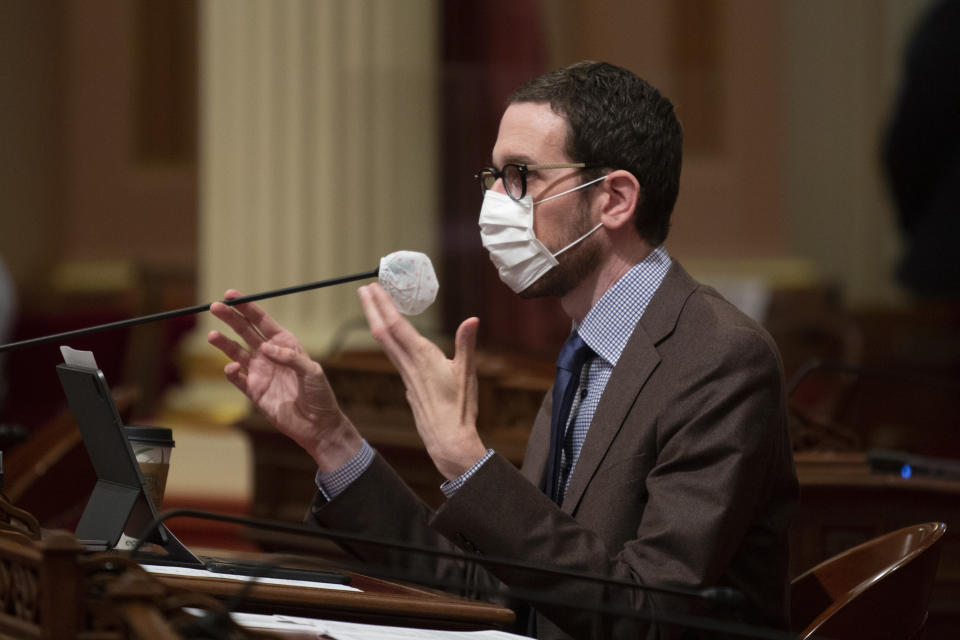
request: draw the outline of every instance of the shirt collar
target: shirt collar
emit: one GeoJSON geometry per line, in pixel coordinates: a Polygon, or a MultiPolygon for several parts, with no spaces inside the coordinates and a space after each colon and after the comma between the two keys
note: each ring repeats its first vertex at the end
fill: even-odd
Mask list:
{"type": "Polygon", "coordinates": [[[673,262],[662,245],[655,249],[639,263],[635,265],[605,292],[589,311],[582,322],[575,329],[586,344],[611,365],[615,366],[635,327],[673,262]]]}

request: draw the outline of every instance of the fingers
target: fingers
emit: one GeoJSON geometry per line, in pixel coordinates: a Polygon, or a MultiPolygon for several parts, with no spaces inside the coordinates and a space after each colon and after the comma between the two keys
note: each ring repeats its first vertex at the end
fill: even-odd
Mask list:
{"type": "Polygon", "coordinates": [[[214,330],[208,333],[208,342],[219,349],[229,358],[240,365],[244,369],[248,368],[250,359],[250,353],[234,340],[228,338],[218,331],[214,330]]]}
{"type": "Polygon", "coordinates": [[[228,380],[246,395],[248,388],[246,371],[250,361],[250,354],[236,342],[224,336],[218,331],[211,331],[208,335],[208,342],[219,349],[232,360],[224,368],[224,372],[228,380]]]}
{"type": "Polygon", "coordinates": [[[260,348],[263,353],[276,363],[287,366],[294,370],[297,374],[304,376],[317,375],[323,372],[320,365],[303,352],[298,350],[279,346],[272,343],[266,343],[260,348]]]}
{"type": "Polygon", "coordinates": [[[243,393],[249,396],[248,389],[247,376],[244,369],[236,362],[230,362],[224,368],[224,372],[228,380],[233,384],[243,393]]]}
{"type": "Polygon", "coordinates": [[[251,347],[255,348],[264,341],[264,337],[254,327],[247,318],[238,311],[233,308],[218,301],[210,304],[210,311],[213,315],[226,324],[251,347]]]}
{"type": "MultiPolygon", "coordinates": [[[[276,363],[290,367],[297,373],[303,375],[315,375],[322,372],[320,365],[311,359],[304,352],[294,349],[283,347],[270,343],[265,343],[260,346],[261,352],[276,363]]],[[[218,331],[214,330],[208,333],[208,342],[219,349],[239,366],[236,368],[243,372],[249,368],[252,355],[238,343],[228,338],[218,331]]]]}
{"type": "MultiPolygon", "coordinates": [[[[233,305],[227,305],[237,310],[268,340],[284,330],[282,326],[278,323],[258,305],[252,302],[233,305]]],[[[242,297],[239,291],[230,288],[225,294],[223,298],[227,300],[242,297]]]]}
{"type": "MultiPolygon", "coordinates": [[[[282,332],[283,328],[258,305],[252,302],[235,305],[228,305],[223,302],[219,301],[211,304],[210,309],[211,313],[229,326],[250,346],[255,348],[261,343],[282,332]]],[[[229,289],[224,296],[225,300],[241,297],[240,292],[234,289],[229,289]]]]}
{"type": "Polygon", "coordinates": [[[374,283],[360,288],[358,291],[371,333],[376,340],[383,345],[387,355],[401,371],[412,364],[410,357],[413,345],[422,337],[399,312],[385,290],[378,284],[374,283]]]}

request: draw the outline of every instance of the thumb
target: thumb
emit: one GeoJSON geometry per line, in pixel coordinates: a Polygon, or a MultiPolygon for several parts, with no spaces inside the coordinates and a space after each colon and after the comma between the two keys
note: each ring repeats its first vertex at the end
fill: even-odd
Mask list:
{"type": "Polygon", "coordinates": [[[474,316],[463,321],[458,328],[455,338],[455,346],[454,361],[463,365],[465,371],[468,375],[472,375],[475,371],[475,356],[474,358],[479,323],[479,319],[474,316]]]}
{"type": "Polygon", "coordinates": [[[461,414],[460,418],[462,422],[475,422],[477,415],[477,382],[475,352],[479,321],[475,316],[462,322],[456,333],[454,361],[455,371],[459,371],[460,378],[459,391],[461,395],[461,414]]]}

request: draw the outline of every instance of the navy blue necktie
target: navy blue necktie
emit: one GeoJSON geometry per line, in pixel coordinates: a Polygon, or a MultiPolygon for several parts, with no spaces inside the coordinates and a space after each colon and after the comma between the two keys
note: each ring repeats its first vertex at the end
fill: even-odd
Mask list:
{"type": "MultiPolygon", "coordinates": [[[[585,363],[594,353],[574,330],[568,338],[562,348],[557,361],[557,369],[553,392],[550,451],[544,481],[544,492],[558,504],[562,501],[563,485],[567,475],[561,473],[561,454],[564,448],[565,432],[575,394],[579,386],[581,371],[585,363]]],[[[572,445],[567,457],[572,457],[572,445]]],[[[570,459],[567,464],[573,464],[570,459]]]]}

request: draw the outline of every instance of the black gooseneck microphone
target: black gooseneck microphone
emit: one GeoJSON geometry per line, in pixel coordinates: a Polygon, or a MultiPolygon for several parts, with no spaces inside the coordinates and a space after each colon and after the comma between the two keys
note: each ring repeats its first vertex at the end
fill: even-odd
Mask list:
{"type": "MultiPolygon", "coordinates": [[[[179,309],[151,314],[134,318],[39,337],[0,345],[0,353],[20,348],[89,334],[101,331],[126,327],[187,315],[208,311],[212,303],[207,303],[179,309]]],[[[230,306],[331,286],[379,276],[379,267],[371,271],[345,276],[253,294],[237,298],[220,300],[224,304],[230,306]]]]}
{"type": "MultiPolygon", "coordinates": [[[[735,588],[723,587],[696,589],[647,585],[554,566],[542,565],[500,557],[442,550],[406,542],[320,527],[309,527],[289,523],[190,509],[172,509],[162,513],[147,526],[130,552],[133,559],[137,557],[145,540],[166,520],[176,517],[189,517],[251,526],[256,528],[297,534],[307,537],[319,537],[340,543],[347,542],[366,544],[442,558],[448,558],[480,565],[509,567],[647,592],[689,598],[706,602],[719,607],[743,607],[748,605],[746,597],[735,588]]],[[[742,637],[782,640],[795,639],[795,634],[749,623],[711,618],[699,615],[661,611],[654,612],[607,604],[597,606],[546,597],[536,592],[508,586],[510,596],[529,602],[576,608],[594,613],[618,616],[742,637]]],[[[460,582],[440,579],[382,567],[375,575],[386,578],[417,582],[440,588],[457,589],[464,587],[460,582]]],[[[234,601],[238,602],[246,595],[257,577],[269,577],[273,567],[282,560],[275,560],[263,564],[234,601]]],[[[486,590],[478,595],[503,596],[502,592],[486,590]]],[[[300,562],[311,562],[311,558],[297,557],[300,562]]]]}

